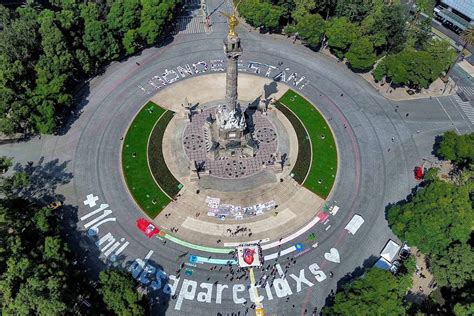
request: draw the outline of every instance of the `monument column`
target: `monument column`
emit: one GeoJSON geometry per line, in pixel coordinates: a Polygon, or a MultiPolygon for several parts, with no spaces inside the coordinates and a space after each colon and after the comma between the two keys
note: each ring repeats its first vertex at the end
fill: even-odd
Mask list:
{"type": "Polygon", "coordinates": [[[230,33],[224,41],[224,50],[226,54],[227,58],[226,83],[226,101],[228,109],[231,112],[235,111],[237,107],[238,91],[237,93],[238,81],[238,59],[242,53],[242,49],[240,45],[240,39],[236,33],[233,37],[230,33]]]}

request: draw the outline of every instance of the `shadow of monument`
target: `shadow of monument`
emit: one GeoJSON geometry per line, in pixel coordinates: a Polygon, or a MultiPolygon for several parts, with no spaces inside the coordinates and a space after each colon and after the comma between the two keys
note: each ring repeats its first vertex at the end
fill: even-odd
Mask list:
{"type": "Polygon", "coordinates": [[[69,161],[60,162],[56,159],[46,162],[44,161],[44,157],[41,157],[37,163],[29,163],[26,165],[22,165],[18,163],[14,166],[13,170],[17,172],[26,172],[30,178],[30,184],[24,187],[17,188],[15,194],[28,199],[40,199],[44,198],[49,199],[53,198],[56,190],[58,186],[66,184],[72,180],[73,174],[67,171],[67,166],[69,161]]]}
{"type": "Polygon", "coordinates": [[[266,84],[264,86],[264,99],[265,99],[269,98],[272,94],[277,93],[277,83],[274,81],[270,82],[272,83],[266,84]]]}

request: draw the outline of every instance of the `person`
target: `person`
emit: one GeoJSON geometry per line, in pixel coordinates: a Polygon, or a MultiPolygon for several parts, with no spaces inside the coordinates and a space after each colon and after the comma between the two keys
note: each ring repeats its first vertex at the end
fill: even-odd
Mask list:
{"type": "Polygon", "coordinates": [[[332,271],[330,271],[329,274],[330,278],[333,278],[334,275],[332,271]]]}

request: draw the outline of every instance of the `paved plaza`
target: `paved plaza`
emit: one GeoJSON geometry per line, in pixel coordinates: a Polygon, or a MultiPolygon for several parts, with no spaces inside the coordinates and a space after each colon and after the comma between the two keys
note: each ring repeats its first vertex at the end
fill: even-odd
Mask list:
{"type": "MultiPolygon", "coordinates": [[[[262,168],[275,166],[276,162],[277,146],[278,145],[276,129],[265,115],[255,110],[248,111],[253,123],[253,127],[254,131],[251,136],[258,146],[258,150],[254,156],[236,155],[236,157],[222,157],[216,158],[212,157],[212,152],[211,147],[213,146],[209,128],[205,128],[216,115],[217,108],[213,107],[200,111],[192,115],[192,119],[185,129],[183,137],[183,146],[189,160],[202,163],[204,168],[214,177],[225,178],[242,178],[256,173],[262,170],[262,168]]],[[[247,111],[245,106],[242,111],[247,111]]]]}

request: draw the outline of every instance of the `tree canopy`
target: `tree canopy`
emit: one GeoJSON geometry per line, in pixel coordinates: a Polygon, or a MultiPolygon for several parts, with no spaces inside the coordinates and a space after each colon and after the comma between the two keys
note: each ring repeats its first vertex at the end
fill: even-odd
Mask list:
{"type": "Polygon", "coordinates": [[[335,315],[359,315],[363,310],[363,314],[372,315],[406,315],[407,308],[402,302],[405,295],[412,283],[411,276],[414,267],[410,267],[408,273],[398,276],[394,276],[391,272],[375,268],[371,268],[361,277],[342,287],[342,289],[336,293],[334,305],[324,309],[324,314],[335,315]]]}
{"type": "Polygon", "coordinates": [[[353,69],[364,70],[370,70],[375,62],[376,60],[376,55],[374,51],[374,46],[370,39],[366,37],[360,37],[353,42],[351,46],[346,55],[348,62],[353,69]]]}
{"type": "Polygon", "coordinates": [[[359,29],[356,24],[352,23],[345,17],[341,17],[339,18],[335,18],[330,21],[329,22],[326,29],[326,35],[328,38],[328,45],[335,53],[341,59],[352,43],[354,41],[361,35],[359,29]]]}
{"type": "Polygon", "coordinates": [[[166,35],[165,25],[169,25],[179,7],[179,0],[129,0],[94,2],[57,1],[44,1],[39,5],[27,4],[14,10],[0,6],[0,74],[0,133],[10,135],[17,133],[37,133],[50,134],[55,131],[62,115],[71,112],[67,109],[72,105],[72,92],[79,82],[87,78],[113,59],[135,53],[138,49],[155,43],[166,35]]]}
{"type": "Polygon", "coordinates": [[[474,220],[474,214],[470,197],[470,192],[472,192],[472,182],[465,185],[457,185],[436,179],[420,190],[411,200],[402,205],[396,205],[390,208],[388,214],[388,220],[391,227],[395,234],[412,245],[416,245],[424,254],[442,254],[452,243],[457,242],[466,243],[469,238],[474,220]]]}
{"type": "Polygon", "coordinates": [[[296,25],[289,27],[286,30],[287,33],[298,33],[300,38],[310,47],[317,47],[321,44],[322,38],[324,34],[325,28],[325,22],[323,18],[318,14],[306,14],[298,19],[296,25]]]}
{"type": "Polygon", "coordinates": [[[269,30],[274,30],[279,28],[280,24],[280,19],[284,11],[282,7],[274,5],[268,2],[260,0],[244,0],[239,7],[239,11],[246,19],[248,23],[255,27],[261,27],[265,28],[269,30]]]}
{"type": "Polygon", "coordinates": [[[438,148],[437,153],[441,158],[454,161],[458,164],[469,164],[474,163],[474,133],[459,135],[454,131],[448,131],[444,133],[444,134],[438,148]]]}
{"type": "Polygon", "coordinates": [[[449,46],[445,41],[432,40],[426,50],[419,51],[413,48],[409,47],[396,54],[386,56],[378,65],[374,75],[376,81],[380,80],[385,76],[389,82],[399,85],[406,85],[410,87],[418,89],[422,88],[426,88],[446,70],[449,66],[456,53],[449,46]]]}
{"type": "MultiPolygon", "coordinates": [[[[146,303],[136,292],[134,282],[130,274],[113,271],[104,272],[101,276],[102,286],[99,291],[103,294],[103,299],[90,285],[86,273],[78,266],[78,256],[73,253],[60,233],[60,218],[57,210],[38,205],[36,201],[26,201],[11,191],[11,186],[5,186],[6,179],[15,179],[19,177],[17,172],[8,177],[2,176],[0,180],[1,184],[1,192],[4,196],[0,201],[0,311],[5,315],[42,315],[47,316],[75,314],[80,315],[92,314],[81,302],[85,298],[94,308],[94,314],[106,314],[105,304],[119,315],[144,315],[146,303]],[[121,307],[121,311],[112,309],[121,307]]],[[[0,157],[1,167],[5,170],[12,165],[11,159],[4,157],[0,157]]]]}
{"type": "Polygon", "coordinates": [[[136,315],[144,315],[143,300],[141,296],[136,289],[137,284],[130,274],[122,271],[114,270],[107,270],[101,272],[99,276],[101,287],[99,291],[102,295],[105,303],[109,309],[119,316],[136,315]]]}
{"type": "MultiPolygon", "coordinates": [[[[465,180],[454,183],[443,181],[438,178],[436,169],[431,169],[426,174],[424,187],[417,191],[411,198],[388,209],[388,221],[393,231],[400,239],[405,240],[411,245],[418,247],[427,257],[427,261],[437,283],[442,289],[443,302],[441,308],[448,313],[453,312],[457,315],[469,314],[473,309],[472,300],[474,296],[473,285],[474,277],[474,253],[472,247],[472,229],[474,221],[473,198],[474,185],[471,168],[463,168],[461,178],[465,180]]],[[[459,156],[456,148],[453,144],[458,136],[451,132],[445,133],[446,141],[445,146],[450,147],[447,155],[459,156]]],[[[431,311],[438,313],[439,309],[431,311]]],[[[470,146],[474,146],[471,141],[470,146]]]]}

